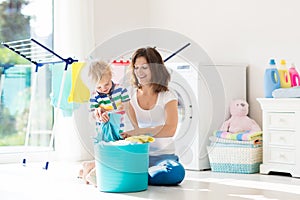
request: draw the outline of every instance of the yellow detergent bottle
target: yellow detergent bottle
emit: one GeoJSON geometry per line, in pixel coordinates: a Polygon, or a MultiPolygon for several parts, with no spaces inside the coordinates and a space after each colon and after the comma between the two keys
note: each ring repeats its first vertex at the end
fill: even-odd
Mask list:
{"type": "Polygon", "coordinates": [[[290,88],[291,86],[291,81],[289,72],[286,66],[286,62],[283,58],[280,62],[280,66],[278,70],[279,75],[280,79],[280,84],[281,88],[290,88]]]}

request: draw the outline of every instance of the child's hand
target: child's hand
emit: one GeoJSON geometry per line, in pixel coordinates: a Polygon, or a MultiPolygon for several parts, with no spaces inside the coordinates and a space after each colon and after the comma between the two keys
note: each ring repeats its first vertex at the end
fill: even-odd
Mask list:
{"type": "Polygon", "coordinates": [[[94,114],[97,120],[98,120],[105,123],[105,122],[109,121],[109,119],[108,112],[104,110],[101,108],[96,108],[94,112],[94,114]]]}
{"type": "Polygon", "coordinates": [[[104,123],[109,121],[109,119],[108,112],[106,111],[102,113],[100,119],[101,122],[105,122],[104,123]]]}
{"type": "Polygon", "coordinates": [[[100,121],[101,116],[102,112],[101,108],[96,108],[94,111],[94,117],[97,118],[95,119],[100,121]]]}

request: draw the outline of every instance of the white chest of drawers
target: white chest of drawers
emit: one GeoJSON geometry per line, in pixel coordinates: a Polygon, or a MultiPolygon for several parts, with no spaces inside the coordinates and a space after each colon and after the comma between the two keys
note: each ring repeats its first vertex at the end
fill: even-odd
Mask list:
{"type": "Polygon", "coordinates": [[[260,167],[260,173],[267,174],[270,172],[281,172],[290,173],[294,177],[300,177],[300,99],[294,98],[275,99],[273,98],[257,98],[260,104],[263,112],[263,163],[260,167]]]}

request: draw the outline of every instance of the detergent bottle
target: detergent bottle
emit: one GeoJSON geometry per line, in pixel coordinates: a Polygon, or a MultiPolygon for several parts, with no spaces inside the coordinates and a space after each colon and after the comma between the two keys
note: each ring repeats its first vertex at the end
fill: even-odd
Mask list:
{"type": "Polygon", "coordinates": [[[279,74],[277,69],[276,64],[274,59],[271,59],[269,63],[269,67],[265,70],[264,79],[264,90],[265,96],[266,98],[270,98],[274,97],[272,95],[273,90],[280,88],[280,81],[279,74]]]}
{"type": "Polygon", "coordinates": [[[280,68],[279,66],[278,71],[280,79],[280,84],[281,88],[290,88],[291,86],[291,81],[289,72],[286,66],[286,62],[283,58],[280,62],[280,68]]]}
{"type": "Polygon", "coordinates": [[[299,75],[296,69],[294,64],[293,63],[289,69],[289,72],[291,81],[291,85],[292,87],[299,86],[300,86],[300,80],[299,75]]]}

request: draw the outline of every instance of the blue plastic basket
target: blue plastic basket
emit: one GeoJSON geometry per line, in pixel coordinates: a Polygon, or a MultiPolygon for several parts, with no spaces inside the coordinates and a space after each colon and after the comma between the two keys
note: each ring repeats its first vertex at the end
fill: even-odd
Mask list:
{"type": "Polygon", "coordinates": [[[120,145],[114,145],[107,143],[96,143],[95,146],[96,170],[97,178],[97,186],[100,191],[105,192],[136,192],[146,190],[148,187],[148,178],[149,156],[149,143],[140,144],[120,145]]]}

